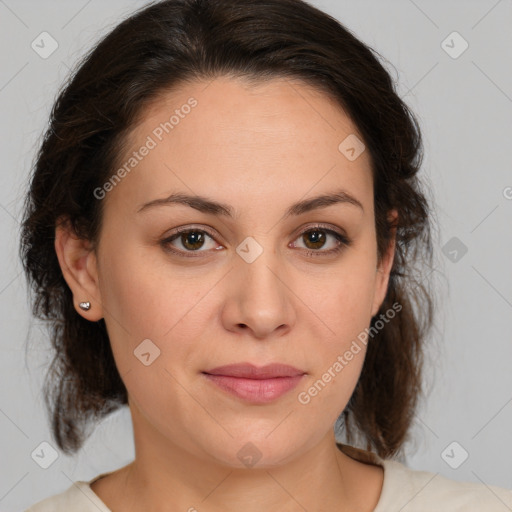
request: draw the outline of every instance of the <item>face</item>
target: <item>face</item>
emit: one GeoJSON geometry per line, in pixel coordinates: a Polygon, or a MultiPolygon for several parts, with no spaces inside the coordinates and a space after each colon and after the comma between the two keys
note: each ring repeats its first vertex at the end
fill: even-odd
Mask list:
{"type": "Polygon", "coordinates": [[[350,350],[382,303],[386,291],[393,249],[378,267],[371,168],[368,150],[356,157],[340,143],[347,137],[363,139],[354,124],[334,102],[305,84],[277,79],[252,86],[240,79],[219,78],[210,83],[195,82],[168,93],[153,105],[129,136],[130,148],[119,160],[126,170],[104,187],[104,218],[98,248],[86,258],[91,278],[85,285],[95,303],[98,319],[104,316],[117,366],[128,391],[136,437],[175,446],[201,458],[241,468],[245,452],[259,453],[259,466],[271,466],[293,458],[318,444],[331,430],[355,388],[364,360],[367,345],[358,341],[359,351],[350,350]],[[275,363],[295,367],[294,378],[277,367],[273,378],[263,373],[260,380],[237,377],[227,370],[223,377],[211,377],[217,367],[242,363],[260,367],[275,363]],[[199,196],[222,207],[195,200],[190,203],[163,201],[173,195],[199,196]],[[336,194],[339,200],[312,202],[313,197],[336,194]]]}

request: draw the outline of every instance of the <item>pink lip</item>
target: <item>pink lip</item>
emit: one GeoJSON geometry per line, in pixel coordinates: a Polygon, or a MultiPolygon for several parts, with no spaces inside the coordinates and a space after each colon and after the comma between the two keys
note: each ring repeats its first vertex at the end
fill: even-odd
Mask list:
{"type": "Polygon", "coordinates": [[[267,403],[277,399],[295,387],[306,373],[291,366],[282,364],[271,364],[259,368],[247,363],[227,365],[203,372],[206,377],[222,389],[246,401],[254,403],[267,403]]]}

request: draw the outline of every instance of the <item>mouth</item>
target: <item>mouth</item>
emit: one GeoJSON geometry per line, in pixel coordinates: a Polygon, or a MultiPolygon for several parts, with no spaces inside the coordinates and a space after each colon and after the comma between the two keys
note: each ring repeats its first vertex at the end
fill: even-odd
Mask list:
{"type": "Polygon", "coordinates": [[[209,381],[225,392],[247,402],[255,404],[265,404],[276,400],[296,387],[307,372],[285,364],[271,364],[260,368],[248,363],[222,366],[202,372],[209,381]]]}

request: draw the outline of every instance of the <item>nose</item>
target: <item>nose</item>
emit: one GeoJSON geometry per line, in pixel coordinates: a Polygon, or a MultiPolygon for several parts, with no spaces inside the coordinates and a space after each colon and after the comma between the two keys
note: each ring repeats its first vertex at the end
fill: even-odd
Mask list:
{"type": "Polygon", "coordinates": [[[283,265],[271,250],[264,250],[254,261],[246,260],[242,257],[235,257],[235,266],[230,273],[227,297],[223,307],[222,320],[227,330],[240,333],[249,332],[254,338],[263,339],[273,336],[281,336],[290,331],[296,320],[296,303],[298,299],[293,293],[293,287],[290,276],[285,272],[283,265]]]}

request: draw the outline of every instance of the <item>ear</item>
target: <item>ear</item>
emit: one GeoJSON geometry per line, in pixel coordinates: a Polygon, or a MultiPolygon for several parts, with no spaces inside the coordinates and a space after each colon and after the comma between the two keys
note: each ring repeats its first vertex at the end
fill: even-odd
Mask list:
{"type": "Polygon", "coordinates": [[[395,208],[388,213],[388,222],[392,222],[391,237],[388,246],[377,269],[374,297],[371,313],[372,317],[376,315],[383,302],[387,292],[390,272],[391,270],[394,258],[396,242],[396,222],[398,218],[398,213],[395,208]]]}
{"type": "Polygon", "coordinates": [[[74,305],[77,312],[86,319],[92,321],[99,321],[103,316],[98,283],[98,278],[96,254],[90,241],[77,236],[68,219],[61,218],[57,223],[55,233],[55,248],[59,263],[64,277],[73,294],[74,305]],[[79,306],[80,302],[91,302],[90,310],[84,311],[79,306]]]}

